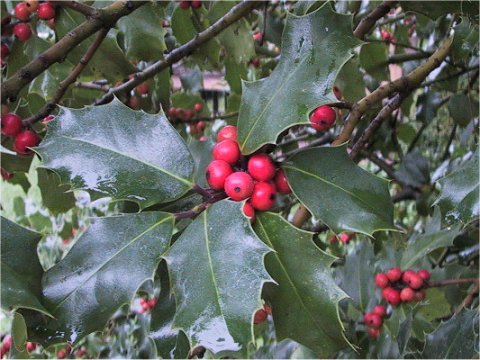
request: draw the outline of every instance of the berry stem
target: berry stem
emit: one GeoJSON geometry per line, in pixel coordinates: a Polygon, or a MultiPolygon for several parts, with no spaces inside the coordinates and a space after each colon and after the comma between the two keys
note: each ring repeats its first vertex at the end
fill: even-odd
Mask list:
{"type": "Polygon", "coordinates": [[[430,288],[435,287],[441,287],[449,285],[459,284],[470,283],[478,283],[480,282],[480,278],[466,278],[462,279],[449,279],[436,282],[429,282],[426,287],[430,288]]]}
{"type": "Polygon", "coordinates": [[[212,197],[212,195],[211,193],[206,190],[208,189],[203,188],[197,184],[195,184],[192,188],[194,192],[195,192],[201,195],[204,199],[208,199],[212,197]]]}

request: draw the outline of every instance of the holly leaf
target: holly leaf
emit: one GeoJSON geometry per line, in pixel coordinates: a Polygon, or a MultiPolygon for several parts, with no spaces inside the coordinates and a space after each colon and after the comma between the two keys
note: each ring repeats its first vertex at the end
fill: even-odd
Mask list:
{"type": "Polygon", "coordinates": [[[247,218],[242,213],[242,203],[224,200],[213,205],[197,217],[195,221],[187,227],[165,256],[169,270],[177,305],[177,310],[174,320],[174,326],[184,331],[191,340],[191,347],[202,346],[213,352],[245,350],[248,343],[254,340],[252,323],[254,310],[261,308],[260,294],[263,284],[272,280],[264,268],[263,258],[270,249],[259,240],[253,231],[247,218]]]}
{"type": "Polygon", "coordinates": [[[467,309],[449,319],[448,321],[441,323],[435,331],[427,335],[426,340],[425,347],[422,353],[422,358],[439,359],[469,359],[478,357],[478,309],[467,309]]]}
{"type": "Polygon", "coordinates": [[[288,13],[282,40],[280,61],[269,77],[256,81],[243,83],[243,94],[238,123],[238,138],[242,153],[249,154],[266,144],[275,144],[278,134],[293,125],[309,123],[308,116],[311,111],[318,106],[336,101],[333,92],[333,84],[338,73],[344,64],[351,58],[353,48],[362,43],[352,35],[352,16],[335,13],[328,3],[315,12],[299,17],[288,13]]]}
{"type": "Polygon", "coordinates": [[[14,359],[26,359],[30,358],[28,352],[26,348],[27,340],[27,328],[24,317],[19,313],[15,312],[13,317],[12,324],[11,333],[12,341],[12,345],[10,349],[10,357],[14,359]]]}
{"type": "Polygon", "coordinates": [[[468,222],[470,219],[478,216],[480,212],[480,206],[478,201],[479,195],[479,179],[478,175],[479,161],[479,151],[478,147],[472,157],[466,161],[455,170],[443,178],[438,181],[442,188],[441,194],[434,203],[439,205],[446,218],[450,218],[454,221],[468,222]]]}
{"type": "Polygon", "coordinates": [[[45,308],[41,302],[41,281],[43,270],[38,258],[37,251],[37,245],[42,235],[32,231],[9,220],[2,216],[1,219],[1,258],[0,267],[2,276],[1,287],[1,308],[8,311],[20,308],[26,308],[41,312],[50,316],[49,312],[45,308]]]}
{"type": "Polygon", "coordinates": [[[72,191],[69,191],[69,185],[61,184],[59,176],[56,173],[46,169],[41,168],[37,168],[38,178],[38,185],[42,194],[43,203],[52,213],[57,214],[66,212],[75,206],[75,197],[72,191]]]}
{"type": "Polygon", "coordinates": [[[171,214],[160,212],[146,212],[93,219],[89,228],[84,232],[64,258],[45,273],[42,283],[46,304],[55,318],[45,325],[45,334],[53,333],[72,343],[77,343],[81,338],[94,331],[102,329],[107,321],[120,306],[130,302],[141,284],[148,280],[152,280],[161,256],[168,248],[173,229],[174,219],[171,214]]]}
{"type": "Polygon", "coordinates": [[[212,160],[212,151],[214,144],[210,139],[204,141],[200,141],[193,138],[190,138],[188,146],[191,152],[195,162],[195,169],[196,169],[194,177],[196,184],[203,187],[208,187],[208,184],[206,180],[205,171],[208,165],[212,160]]]}
{"type": "Polygon", "coordinates": [[[416,148],[415,150],[406,154],[403,158],[398,170],[395,173],[396,177],[403,183],[416,187],[420,187],[430,182],[430,173],[428,161],[422,155],[416,148]]]}
{"type": "Polygon", "coordinates": [[[436,4],[432,2],[428,1],[401,1],[401,5],[402,9],[406,12],[415,12],[426,16],[434,20],[441,16],[445,15],[449,13],[454,13],[467,14],[478,17],[478,6],[474,2],[466,1],[460,1],[456,0],[454,1],[450,1],[438,3],[436,4]]]}
{"type": "Polygon", "coordinates": [[[110,196],[118,200],[128,200],[138,203],[141,208],[158,203],[170,201],[178,198],[191,188],[194,163],[191,155],[185,143],[170,124],[162,112],[153,115],[140,111],[133,111],[116,99],[107,105],[83,108],[78,110],[62,107],[60,112],[49,125],[47,135],[36,150],[42,157],[44,167],[54,170],[60,177],[62,183],[70,182],[73,189],[81,189],[90,191],[97,195],[110,196]]]}
{"type": "Polygon", "coordinates": [[[394,230],[393,221],[393,206],[388,189],[388,181],[369,173],[356,165],[348,156],[346,150],[346,145],[336,147],[327,147],[307,149],[295,155],[283,165],[288,180],[294,194],[308,209],[314,216],[320,219],[336,233],[347,231],[359,232],[369,235],[378,230],[394,230]]]}
{"type": "Polygon", "coordinates": [[[448,107],[450,115],[459,126],[463,127],[467,126],[472,119],[478,116],[479,112],[478,107],[479,103],[471,97],[464,94],[455,94],[449,99],[448,107]]]}

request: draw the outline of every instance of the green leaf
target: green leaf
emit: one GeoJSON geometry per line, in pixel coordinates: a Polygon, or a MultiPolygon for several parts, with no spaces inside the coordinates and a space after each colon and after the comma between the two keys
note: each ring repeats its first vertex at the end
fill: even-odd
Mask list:
{"type": "Polygon", "coordinates": [[[479,152],[478,147],[472,157],[466,161],[455,170],[443,178],[438,181],[442,187],[442,191],[435,203],[439,205],[446,218],[450,218],[456,221],[468,222],[472,218],[478,216],[480,212],[480,206],[478,201],[479,195],[479,179],[478,175],[479,161],[479,152]]]}
{"type": "Polygon", "coordinates": [[[1,287],[1,305],[2,309],[9,311],[13,309],[24,308],[35,310],[50,315],[41,302],[41,279],[43,274],[43,270],[38,258],[37,251],[37,244],[41,238],[41,234],[36,233],[17,224],[1,216],[1,272],[2,276],[1,287]]]}
{"type": "Polygon", "coordinates": [[[189,149],[193,156],[195,163],[195,172],[194,179],[196,184],[203,187],[208,187],[208,184],[206,180],[205,171],[208,165],[212,160],[212,151],[214,144],[210,139],[204,141],[200,141],[193,138],[191,138],[188,145],[189,149]]]}
{"type": "Polygon", "coordinates": [[[472,119],[478,116],[479,112],[478,107],[479,103],[471,97],[464,94],[456,94],[451,97],[448,104],[448,107],[450,115],[459,126],[463,127],[467,126],[472,119]]]}
{"type": "Polygon", "coordinates": [[[171,214],[160,212],[146,212],[137,214],[128,214],[110,217],[92,219],[91,225],[81,236],[64,258],[45,273],[42,283],[45,301],[55,318],[46,325],[46,332],[52,332],[70,342],[75,343],[91,332],[102,329],[106,322],[121,305],[129,303],[141,284],[153,277],[161,256],[168,248],[173,229],[174,219],[171,214]]]}
{"type": "Polygon", "coordinates": [[[328,4],[310,14],[300,17],[287,13],[287,20],[282,39],[281,54],[279,62],[269,77],[253,82],[243,82],[243,94],[238,125],[238,137],[242,153],[249,154],[266,144],[275,143],[279,134],[286,129],[297,124],[309,124],[308,116],[311,111],[318,106],[336,101],[333,92],[333,84],[339,71],[352,55],[352,49],[362,43],[352,35],[352,17],[335,13],[328,4]]]}
{"type": "Polygon", "coordinates": [[[336,147],[330,147],[314,148],[303,151],[294,156],[283,165],[293,192],[315,217],[319,218],[336,233],[347,231],[359,232],[369,235],[378,230],[393,230],[393,206],[388,189],[388,181],[371,174],[357,166],[348,156],[346,150],[346,145],[336,147]]]}
{"type": "Polygon", "coordinates": [[[478,357],[478,309],[464,310],[447,321],[440,324],[437,329],[426,337],[425,347],[422,353],[422,358],[441,359],[469,359],[478,357]]]}
{"type": "Polygon", "coordinates": [[[363,46],[360,52],[360,63],[367,73],[368,73],[372,76],[377,80],[387,80],[387,76],[388,48],[385,44],[381,43],[370,43],[363,46]]]}
{"type": "Polygon", "coordinates": [[[43,203],[52,213],[57,214],[66,212],[75,206],[75,197],[69,186],[64,184],[61,184],[59,176],[55,173],[49,170],[41,168],[37,168],[38,176],[38,185],[41,191],[43,203]]]}
{"type": "Polygon", "coordinates": [[[161,25],[163,18],[163,8],[157,4],[151,2],[135,10],[131,15],[123,17],[119,20],[117,24],[120,31],[123,35],[123,46],[126,50],[127,57],[147,61],[155,61],[163,57],[163,53],[166,48],[164,38],[166,31],[161,25]]]}
{"type": "Polygon", "coordinates": [[[407,247],[402,256],[401,267],[406,269],[411,267],[418,261],[424,258],[426,255],[439,248],[453,245],[454,238],[459,235],[461,226],[457,225],[451,228],[441,229],[441,214],[439,208],[436,207],[432,218],[431,218],[426,226],[425,234],[415,234],[408,240],[407,247]]]}
{"type": "Polygon", "coordinates": [[[184,142],[168,121],[162,112],[153,115],[138,111],[133,111],[116,99],[105,106],[88,107],[79,110],[62,107],[60,113],[49,125],[47,135],[36,150],[41,155],[44,167],[54,170],[60,176],[62,183],[70,182],[73,189],[83,189],[119,200],[128,200],[136,202],[143,208],[160,202],[166,202],[178,198],[192,186],[193,160],[184,142]]]}
{"type": "Polygon", "coordinates": [[[16,156],[16,152],[10,150],[2,145],[0,145],[0,151],[2,154],[6,154],[16,156]]]}
{"type": "Polygon", "coordinates": [[[248,343],[253,340],[253,332],[252,321],[255,310],[261,308],[260,294],[263,284],[271,280],[263,265],[263,258],[269,250],[257,237],[253,231],[248,220],[242,213],[242,203],[224,200],[215,204],[199,215],[195,221],[189,225],[165,256],[169,269],[177,304],[177,310],[174,320],[174,326],[184,331],[191,340],[191,347],[202,346],[213,352],[245,350],[248,343]]]}
{"type": "MultiPolygon", "coordinates": [[[[451,51],[452,59],[456,62],[462,62],[466,63],[470,60],[470,56],[478,52],[479,40],[479,30],[478,25],[472,25],[472,24],[467,17],[462,17],[461,22],[454,27],[455,33],[451,51]]],[[[478,18],[478,12],[477,15],[478,18]]]]}
{"type": "Polygon", "coordinates": [[[395,173],[397,179],[403,183],[411,186],[420,187],[430,182],[430,174],[428,161],[422,155],[416,148],[415,150],[406,154],[402,160],[398,170],[395,173]]]}
{"type": "Polygon", "coordinates": [[[242,80],[247,79],[247,66],[244,64],[237,64],[233,59],[227,58],[225,61],[225,79],[233,92],[237,94],[242,94],[242,80]]]}
{"type": "Polygon", "coordinates": [[[29,354],[26,348],[27,338],[27,328],[24,317],[19,313],[15,312],[13,317],[11,333],[12,333],[12,343],[10,351],[10,357],[16,359],[26,359],[30,358],[29,354]]]}
{"type": "Polygon", "coordinates": [[[419,309],[419,313],[422,314],[425,319],[431,322],[437,319],[448,317],[451,313],[451,306],[447,300],[445,296],[444,292],[437,288],[426,289],[426,298],[428,302],[427,306],[423,306],[419,309]]]}
{"type": "Polygon", "coordinates": [[[401,5],[402,9],[406,12],[414,12],[419,13],[428,17],[434,20],[441,16],[451,13],[470,14],[478,17],[478,4],[474,3],[476,2],[457,0],[455,1],[448,1],[437,3],[429,1],[401,1],[401,5]]]}
{"type": "Polygon", "coordinates": [[[342,68],[339,73],[335,83],[343,94],[343,97],[349,101],[357,101],[365,96],[365,86],[358,58],[354,57],[347,62],[342,68]]]}
{"type": "Polygon", "coordinates": [[[276,251],[266,256],[266,265],[269,272],[278,284],[267,284],[265,291],[268,300],[271,304],[277,337],[281,340],[287,338],[292,339],[312,349],[319,357],[332,357],[333,353],[349,345],[343,333],[343,327],[338,314],[338,302],[347,296],[336,284],[332,274],[331,266],[335,258],[323,252],[312,242],[312,233],[297,229],[277,214],[269,213],[259,213],[254,227],[257,234],[265,243],[276,251]]]}

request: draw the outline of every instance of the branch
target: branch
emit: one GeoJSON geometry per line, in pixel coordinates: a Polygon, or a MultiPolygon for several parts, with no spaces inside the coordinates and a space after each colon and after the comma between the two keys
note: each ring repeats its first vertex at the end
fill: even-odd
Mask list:
{"type": "Polygon", "coordinates": [[[437,287],[441,287],[449,285],[461,284],[468,283],[479,283],[480,279],[478,278],[465,278],[463,279],[454,279],[444,280],[436,282],[429,282],[427,285],[428,288],[437,287]]]}
{"type": "Polygon", "coordinates": [[[472,304],[475,297],[479,292],[480,288],[480,284],[477,283],[469,292],[465,298],[455,311],[455,314],[457,314],[464,308],[468,307],[472,304]]]}
{"type": "Polygon", "coordinates": [[[356,37],[363,40],[365,36],[374,26],[377,20],[385,16],[390,10],[398,1],[384,1],[370,13],[362,19],[355,29],[353,33],[356,37]]]}
{"type": "Polygon", "coordinates": [[[54,4],[65,8],[69,8],[83,14],[87,17],[95,17],[97,14],[97,9],[86,4],[75,1],[69,1],[63,0],[61,1],[54,1],[54,4]]]}
{"type": "Polygon", "coordinates": [[[74,86],[81,88],[89,89],[92,90],[96,90],[106,92],[108,91],[108,86],[104,85],[97,84],[92,82],[75,82],[74,86]]]}
{"type": "Polygon", "coordinates": [[[77,78],[84,69],[95,53],[109,32],[109,28],[103,28],[98,32],[94,41],[71,72],[60,84],[53,98],[49,101],[34,115],[28,118],[23,121],[24,125],[29,126],[42,119],[53,111],[68,89],[71,84],[75,82],[77,78]]]}
{"type": "Polygon", "coordinates": [[[385,63],[386,64],[396,64],[415,60],[424,59],[432,55],[431,54],[430,52],[418,51],[419,52],[407,53],[391,55],[385,63]]]}
{"type": "Polygon", "coordinates": [[[111,5],[102,9],[98,9],[98,16],[89,18],[71,31],[56,43],[29,63],[15,72],[11,77],[2,83],[1,88],[1,102],[4,103],[7,99],[14,100],[21,89],[32,81],[36,77],[55,63],[63,61],[66,57],[76,46],[103,27],[115,24],[118,19],[129,14],[139,7],[146,3],[146,1],[131,1],[121,0],[115,2],[111,5]]]}
{"type": "Polygon", "coordinates": [[[197,36],[171,52],[162,60],[156,62],[141,72],[135,74],[133,78],[126,82],[116,87],[111,88],[106,94],[95,102],[95,105],[105,104],[113,99],[113,95],[123,91],[130,91],[139,84],[152,77],[156,74],[167,68],[174,63],[191,54],[202,45],[206,43],[225,29],[232,24],[248,14],[252,9],[260,3],[259,1],[245,1],[236,5],[222,17],[207,29],[196,35],[197,36]]]}
{"type": "Polygon", "coordinates": [[[218,119],[226,119],[238,116],[239,112],[230,112],[232,113],[220,114],[209,117],[198,117],[193,119],[187,120],[181,120],[177,122],[181,123],[195,123],[201,121],[214,121],[218,119]]]}

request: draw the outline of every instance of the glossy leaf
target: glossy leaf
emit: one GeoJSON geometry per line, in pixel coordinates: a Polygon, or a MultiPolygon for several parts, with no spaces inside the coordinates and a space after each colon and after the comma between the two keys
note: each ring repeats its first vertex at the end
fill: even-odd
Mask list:
{"type": "Polygon", "coordinates": [[[160,212],[146,212],[137,214],[128,214],[110,217],[92,219],[91,225],[82,235],[63,259],[45,273],[42,282],[45,301],[55,318],[46,325],[46,331],[52,331],[65,340],[75,343],[91,332],[102,329],[109,318],[121,305],[129,303],[140,285],[153,277],[161,256],[168,248],[173,228],[174,219],[172,215],[160,212]]]}
{"type": "Polygon", "coordinates": [[[269,213],[259,213],[253,227],[257,234],[267,246],[271,247],[275,252],[266,256],[266,268],[278,284],[267,284],[266,289],[267,301],[271,304],[276,333],[279,340],[290,338],[314,350],[317,355],[323,358],[333,357],[334,352],[349,345],[343,333],[343,327],[338,314],[338,302],[347,296],[336,284],[332,274],[331,266],[335,258],[321,251],[313,242],[311,233],[297,229],[277,214],[269,213]]]}
{"type": "Polygon", "coordinates": [[[41,279],[43,274],[43,270],[38,258],[37,249],[37,245],[42,236],[38,233],[34,232],[7,219],[1,216],[1,272],[2,276],[1,287],[1,308],[7,311],[19,308],[26,308],[49,314],[41,302],[41,279]]]}
{"type": "Polygon", "coordinates": [[[378,230],[394,229],[393,222],[393,205],[389,194],[387,181],[371,174],[357,166],[348,156],[345,145],[337,147],[312,148],[301,152],[289,159],[283,166],[292,190],[297,197],[309,210],[313,215],[320,219],[336,233],[344,231],[350,231],[371,234],[378,230]]]}
{"type": "Polygon", "coordinates": [[[75,206],[75,197],[69,186],[62,183],[61,185],[59,176],[55,173],[49,170],[41,168],[37,168],[38,176],[38,185],[41,191],[43,204],[54,214],[62,213],[66,212],[75,206]]]}
{"type": "Polygon", "coordinates": [[[442,187],[441,194],[436,201],[446,218],[450,218],[455,221],[467,222],[472,218],[479,215],[480,211],[479,196],[479,179],[478,175],[479,161],[479,151],[478,147],[472,157],[461,165],[455,170],[443,178],[438,181],[442,187]]]}
{"type": "Polygon", "coordinates": [[[174,326],[184,331],[190,339],[192,348],[200,345],[213,352],[245,350],[248,343],[253,340],[252,320],[255,310],[261,308],[260,295],[263,284],[271,280],[263,265],[263,258],[269,250],[257,237],[253,231],[248,220],[242,213],[242,204],[224,200],[213,205],[197,217],[195,221],[187,227],[165,256],[169,270],[173,288],[177,303],[177,310],[174,320],[174,326]]]}
{"type": "Polygon", "coordinates": [[[178,198],[190,188],[193,174],[193,160],[189,151],[182,139],[172,127],[162,112],[154,115],[133,111],[117,100],[103,106],[89,107],[79,110],[61,107],[61,112],[49,125],[47,135],[36,150],[42,157],[44,167],[51,169],[58,173],[63,183],[70,182],[73,189],[84,189],[103,196],[110,196],[115,199],[133,201],[144,207],[178,198]]]}
{"type": "Polygon", "coordinates": [[[195,163],[195,176],[194,174],[195,184],[204,187],[209,187],[209,186],[206,180],[205,171],[208,165],[212,160],[212,154],[211,152],[214,145],[212,141],[208,139],[204,141],[200,141],[192,138],[189,142],[188,146],[193,156],[195,163]]]}
{"type": "Polygon", "coordinates": [[[352,55],[352,49],[361,43],[352,35],[351,25],[352,21],[351,16],[341,15],[333,12],[328,4],[310,14],[300,17],[288,14],[285,29],[283,33],[280,59],[278,64],[269,77],[253,82],[244,82],[242,102],[240,109],[238,128],[238,136],[241,149],[244,154],[250,154],[262,146],[269,143],[275,143],[279,134],[284,130],[296,124],[309,124],[308,116],[311,111],[318,106],[336,101],[333,92],[333,85],[336,77],[343,65],[352,55]]]}

